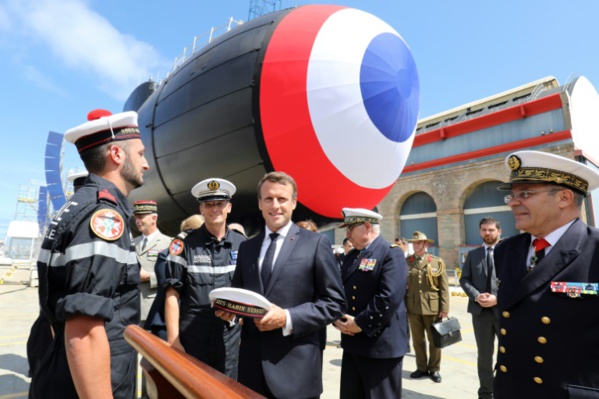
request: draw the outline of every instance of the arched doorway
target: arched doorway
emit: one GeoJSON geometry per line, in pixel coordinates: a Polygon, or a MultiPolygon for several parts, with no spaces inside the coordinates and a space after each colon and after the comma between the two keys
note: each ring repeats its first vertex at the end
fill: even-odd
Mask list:
{"type": "Polygon", "coordinates": [[[422,192],[417,192],[406,199],[401,208],[400,213],[400,233],[403,237],[410,238],[414,231],[422,231],[428,238],[432,239],[436,242],[429,246],[429,252],[438,256],[438,237],[436,205],[432,197],[426,193],[422,192]]]}

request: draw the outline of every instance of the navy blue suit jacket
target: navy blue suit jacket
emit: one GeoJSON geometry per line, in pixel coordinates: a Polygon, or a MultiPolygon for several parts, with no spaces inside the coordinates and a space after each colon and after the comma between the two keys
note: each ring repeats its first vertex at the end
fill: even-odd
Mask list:
{"type": "Polygon", "coordinates": [[[166,326],[164,314],[165,300],[165,289],[163,285],[166,278],[165,274],[166,272],[166,259],[168,255],[168,248],[159,253],[158,258],[155,264],[154,269],[158,283],[157,286],[157,292],[147,316],[147,318],[143,328],[147,330],[152,330],[155,332],[162,331],[163,333],[160,337],[166,340],[166,326]]]}
{"type": "Polygon", "coordinates": [[[232,286],[247,289],[264,295],[270,302],[289,311],[292,320],[293,334],[284,337],[281,329],[261,333],[250,318],[245,320],[242,328],[239,367],[239,382],[259,392],[263,377],[273,395],[279,398],[317,397],[322,391],[322,356],[320,331],[345,313],[346,305],[340,276],[329,240],[324,235],[301,229],[293,223],[276,259],[268,287],[262,287],[258,261],[265,231],[240,245],[232,286]]]}
{"type": "Polygon", "coordinates": [[[393,247],[379,235],[368,248],[361,251],[354,249],[347,254],[342,269],[342,275],[348,306],[348,314],[353,315],[362,332],[353,336],[342,335],[342,346],[344,350],[355,355],[373,358],[393,358],[405,356],[407,348],[407,319],[404,301],[407,287],[407,265],[403,251],[398,247],[393,247]],[[360,268],[360,264],[375,260],[372,270],[367,267],[360,268]]]}
{"type": "Polygon", "coordinates": [[[495,248],[495,264],[499,279],[498,302],[500,314],[499,352],[497,362],[498,368],[493,392],[496,399],[530,398],[599,398],[599,373],[597,367],[599,358],[599,296],[576,298],[551,292],[551,282],[599,282],[599,230],[588,226],[576,219],[551,250],[535,267],[529,274],[526,269],[526,260],[531,240],[530,234],[523,234],[506,239],[495,248]]]}

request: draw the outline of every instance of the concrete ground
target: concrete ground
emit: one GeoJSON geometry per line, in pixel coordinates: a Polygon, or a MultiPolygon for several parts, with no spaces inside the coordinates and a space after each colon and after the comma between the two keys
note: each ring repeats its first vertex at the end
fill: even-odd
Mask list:
{"type": "MultiPolygon", "coordinates": [[[[29,288],[30,274],[27,264],[18,267],[0,266],[0,399],[9,399],[26,398],[30,379],[27,377],[28,367],[26,356],[26,343],[30,328],[38,313],[37,288],[29,288]]],[[[461,324],[463,341],[443,350],[441,373],[444,382],[437,384],[426,378],[415,380],[409,378],[410,373],[416,369],[414,355],[409,353],[404,359],[403,384],[403,399],[468,399],[477,397],[478,381],[476,370],[476,349],[470,316],[466,311],[467,300],[459,290],[452,288],[450,316],[458,318],[461,324]]],[[[339,398],[339,382],[342,350],[336,347],[340,340],[340,333],[331,326],[328,331],[328,344],[325,351],[323,376],[324,388],[323,399],[339,398]]]]}

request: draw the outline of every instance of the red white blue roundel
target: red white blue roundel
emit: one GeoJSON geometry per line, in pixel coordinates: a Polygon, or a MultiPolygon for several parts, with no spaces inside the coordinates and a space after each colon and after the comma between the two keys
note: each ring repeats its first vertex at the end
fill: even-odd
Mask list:
{"type": "Polygon", "coordinates": [[[339,218],[343,207],[373,208],[384,198],[402,171],[412,146],[419,108],[419,83],[415,62],[407,45],[398,33],[386,23],[366,12],[337,6],[302,6],[286,15],[274,31],[265,54],[260,82],[260,116],[264,140],[273,169],[290,173],[298,183],[298,198],[303,205],[324,216],[339,218]]]}

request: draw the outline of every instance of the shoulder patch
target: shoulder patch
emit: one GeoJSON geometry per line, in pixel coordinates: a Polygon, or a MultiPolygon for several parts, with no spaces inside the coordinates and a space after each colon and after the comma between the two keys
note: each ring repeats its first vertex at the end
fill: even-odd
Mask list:
{"type": "Polygon", "coordinates": [[[102,209],[95,212],[91,218],[90,222],[90,226],[95,235],[107,241],[115,241],[121,237],[125,229],[125,224],[122,216],[117,211],[110,209],[102,209]]]}
{"type": "Polygon", "coordinates": [[[107,189],[104,189],[98,192],[98,200],[103,199],[105,199],[115,204],[117,204],[117,200],[116,199],[107,189]]]}
{"type": "Polygon", "coordinates": [[[178,255],[182,252],[184,248],[184,244],[182,240],[177,238],[176,237],[171,243],[169,247],[169,253],[174,256],[178,255]]]}

